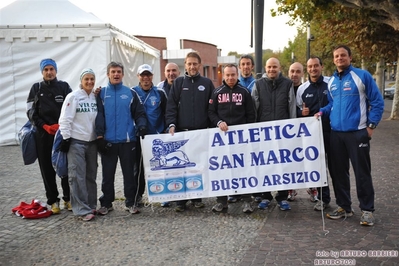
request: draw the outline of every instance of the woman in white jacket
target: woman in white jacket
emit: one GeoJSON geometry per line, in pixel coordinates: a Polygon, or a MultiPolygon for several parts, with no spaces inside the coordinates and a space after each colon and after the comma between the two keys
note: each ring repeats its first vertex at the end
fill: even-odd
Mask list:
{"type": "Polygon", "coordinates": [[[85,221],[89,221],[95,218],[95,212],[97,205],[97,186],[96,182],[97,170],[97,153],[95,127],[95,121],[97,113],[97,106],[95,96],[93,92],[95,81],[95,74],[92,69],[88,69],[83,70],[80,76],[81,83],[78,90],[74,90],[72,93],[68,94],[63,104],[59,121],[60,129],[63,139],[60,147],[60,151],[67,152],[68,164],[68,179],[71,191],[71,198],[72,210],[75,215],[80,217],[85,221]]]}

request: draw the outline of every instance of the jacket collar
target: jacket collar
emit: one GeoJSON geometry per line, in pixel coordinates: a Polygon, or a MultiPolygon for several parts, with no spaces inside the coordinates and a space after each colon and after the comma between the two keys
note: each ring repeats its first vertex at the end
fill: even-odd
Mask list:
{"type": "Polygon", "coordinates": [[[344,70],[340,72],[338,72],[337,68],[334,73],[334,75],[335,75],[339,77],[341,77],[347,75],[351,70],[352,72],[353,67],[352,65],[348,65],[350,66],[344,70]]]}
{"type": "Polygon", "coordinates": [[[52,79],[54,80],[47,81],[43,80],[43,83],[48,86],[52,86],[57,84],[58,81],[57,78],[52,79]]]}
{"type": "Polygon", "coordinates": [[[117,83],[119,84],[112,84],[109,82],[108,81],[108,86],[111,87],[116,88],[114,89],[118,89],[122,87],[123,86],[123,82],[117,83]]]}
{"type": "Polygon", "coordinates": [[[233,87],[234,88],[232,88],[224,81],[226,80],[223,80],[223,84],[228,88],[230,89],[233,89],[236,88],[236,87],[239,83],[238,79],[236,83],[233,87]]]}
{"type": "Polygon", "coordinates": [[[199,79],[200,75],[199,71],[196,75],[192,76],[189,75],[188,72],[185,72],[185,77],[189,78],[190,79],[195,80],[199,79]]]}
{"type": "Polygon", "coordinates": [[[316,81],[316,82],[311,81],[310,77],[309,80],[309,81],[311,84],[315,84],[322,83],[324,80],[324,78],[322,74],[316,81]]]}

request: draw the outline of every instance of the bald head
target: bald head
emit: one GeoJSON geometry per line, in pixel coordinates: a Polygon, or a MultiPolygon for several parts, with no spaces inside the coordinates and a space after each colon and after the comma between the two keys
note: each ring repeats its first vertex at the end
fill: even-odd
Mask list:
{"type": "Polygon", "coordinates": [[[176,63],[170,62],[172,63],[168,63],[165,67],[165,69],[164,73],[168,83],[171,84],[172,84],[175,79],[179,76],[180,76],[180,71],[178,66],[176,63]]]}
{"type": "Polygon", "coordinates": [[[302,64],[298,62],[295,62],[290,66],[289,71],[289,77],[293,82],[294,86],[299,86],[302,82],[302,78],[304,74],[304,68],[302,64]]]}
{"type": "Polygon", "coordinates": [[[273,58],[269,58],[266,62],[265,69],[267,76],[269,79],[273,79],[277,78],[281,70],[281,66],[279,61],[277,58],[271,57],[273,58]]]}
{"type": "Polygon", "coordinates": [[[175,63],[171,62],[169,63],[165,66],[165,70],[169,68],[175,68],[179,69],[178,65],[175,63]]]}
{"type": "Polygon", "coordinates": [[[273,57],[269,58],[266,62],[266,67],[269,63],[269,65],[272,64],[278,64],[276,65],[280,66],[280,63],[278,59],[273,57]]]}

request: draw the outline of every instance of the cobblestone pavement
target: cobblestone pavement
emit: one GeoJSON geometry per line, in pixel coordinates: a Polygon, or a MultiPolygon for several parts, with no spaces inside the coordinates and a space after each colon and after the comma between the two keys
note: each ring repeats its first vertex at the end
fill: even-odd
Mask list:
{"type": "MultiPolygon", "coordinates": [[[[263,226],[253,241],[253,245],[247,250],[239,265],[246,266],[269,265],[317,265],[315,259],[333,259],[337,252],[352,251],[359,251],[357,255],[339,256],[339,259],[349,259],[341,264],[327,264],[331,265],[350,265],[354,262],[358,265],[399,265],[398,253],[399,249],[399,223],[398,219],[399,205],[399,121],[385,120],[389,117],[392,104],[392,100],[385,100],[386,105],[383,119],[374,133],[371,143],[371,153],[373,182],[375,190],[375,212],[376,224],[372,227],[361,226],[359,222],[361,214],[355,188],[355,180],[351,171],[351,186],[352,206],[355,211],[355,215],[345,220],[337,220],[323,219],[320,212],[313,211],[312,206],[306,195],[302,196],[295,202],[291,204],[292,210],[287,212],[282,212],[275,208],[270,211],[263,226]],[[368,251],[394,250],[397,257],[384,257],[383,255],[372,257],[359,252],[368,251]]],[[[332,211],[336,206],[333,191],[331,191],[332,195],[331,207],[325,211],[332,211]]]]}
{"type": "MultiPolygon", "coordinates": [[[[29,202],[34,198],[45,202],[44,188],[37,163],[27,166],[23,165],[19,146],[10,146],[0,147],[0,265],[8,266],[43,265],[178,265],[240,265],[244,266],[269,265],[313,265],[317,259],[330,259],[338,257],[347,261],[332,261],[359,265],[399,265],[399,224],[398,219],[399,207],[399,151],[399,121],[383,120],[375,132],[371,143],[372,171],[376,195],[375,208],[376,224],[372,227],[364,227],[359,224],[360,215],[353,177],[352,181],[352,198],[356,216],[338,221],[323,219],[322,213],[313,210],[313,206],[304,190],[300,190],[296,201],[291,204],[292,210],[284,212],[275,207],[275,201],[267,211],[256,210],[250,216],[241,212],[241,203],[230,204],[228,214],[213,214],[210,209],[215,202],[215,198],[204,199],[207,208],[201,209],[190,208],[185,213],[176,213],[173,208],[162,208],[157,204],[141,208],[141,214],[131,216],[124,208],[121,176],[118,168],[116,187],[117,199],[114,204],[115,210],[104,216],[97,216],[93,222],[82,222],[65,209],[61,214],[38,220],[25,220],[12,214],[10,210],[22,201],[29,202]],[[375,257],[371,257],[372,250],[388,250],[396,252],[396,257],[387,257],[379,254],[375,257]],[[339,253],[347,250],[358,251],[344,257],[339,253]],[[371,252],[366,255],[360,251],[371,252]]],[[[330,210],[336,208],[334,195],[331,206],[330,210]]],[[[101,173],[99,167],[98,180],[98,187],[100,187],[101,173]]],[[[383,117],[388,117],[389,113],[385,112],[383,117]]]]}

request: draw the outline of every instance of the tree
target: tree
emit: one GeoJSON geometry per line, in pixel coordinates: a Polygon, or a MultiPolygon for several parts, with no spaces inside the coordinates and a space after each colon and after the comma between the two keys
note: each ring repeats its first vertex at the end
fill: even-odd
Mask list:
{"type": "Polygon", "coordinates": [[[234,56],[238,58],[242,55],[240,54],[239,54],[235,51],[230,51],[229,53],[228,51],[228,56],[234,56]]]}
{"type": "MultiPolygon", "coordinates": [[[[319,55],[328,55],[336,44],[343,43],[347,44],[353,48],[355,56],[353,62],[354,66],[360,67],[360,62],[365,62],[370,67],[372,62],[384,62],[384,59],[391,63],[398,57],[398,48],[395,44],[399,42],[399,20],[397,16],[399,12],[399,4],[392,0],[378,1],[367,0],[357,1],[348,1],[334,0],[333,2],[325,0],[275,0],[279,6],[277,10],[272,10],[272,15],[283,14],[289,14],[291,18],[290,24],[301,20],[303,24],[318,25],[318,32],[323,31],[322,35],[316,38],[314,45],[319,55]]],[[[398,111],[399,109],[399,100],[397,96],[394,101],[391,119],[399,119],[398,111]]],[[[396,96],[399,89],[398,78],[396,88],[396,96]]],[[[379,78],[380,84],[380,88],[383,80],[379,78]]],[[[381,73],[380,78],[383,74],[383,71],[376,71],[381,73]]]]}
{"type": "MultiPolygon", "coordinates": [[[[375,21],[384,24],[390,25],[395,31],[399,31],[399,5],[398,1],[394,0],[385,0],[381,1],[367,0],[359,1],[361,0],[334,0],[334,2],[353,8],[358,8],[369,9],[375,11],[369,16],[375,21]]],[[[399,80],[396,76],[396,88],[392,106],[392,110],[389,119],[399,119],[399,80]]],[[[397,50],[397,62],[399,62],[399,53],[397,50]]],[[[399,63],[396,73],[399,73],[399,63]]]]}
{"type": "Polygon", "coordinates": [[[351,8],[360,9],[371,10],[370,18],[378,23],[390,25],[391,27],[397,31],[399,31],[399,4],[397,0],[384,0],[380,1],[372,0],[332,0],[337,3],[351,8]]]}

